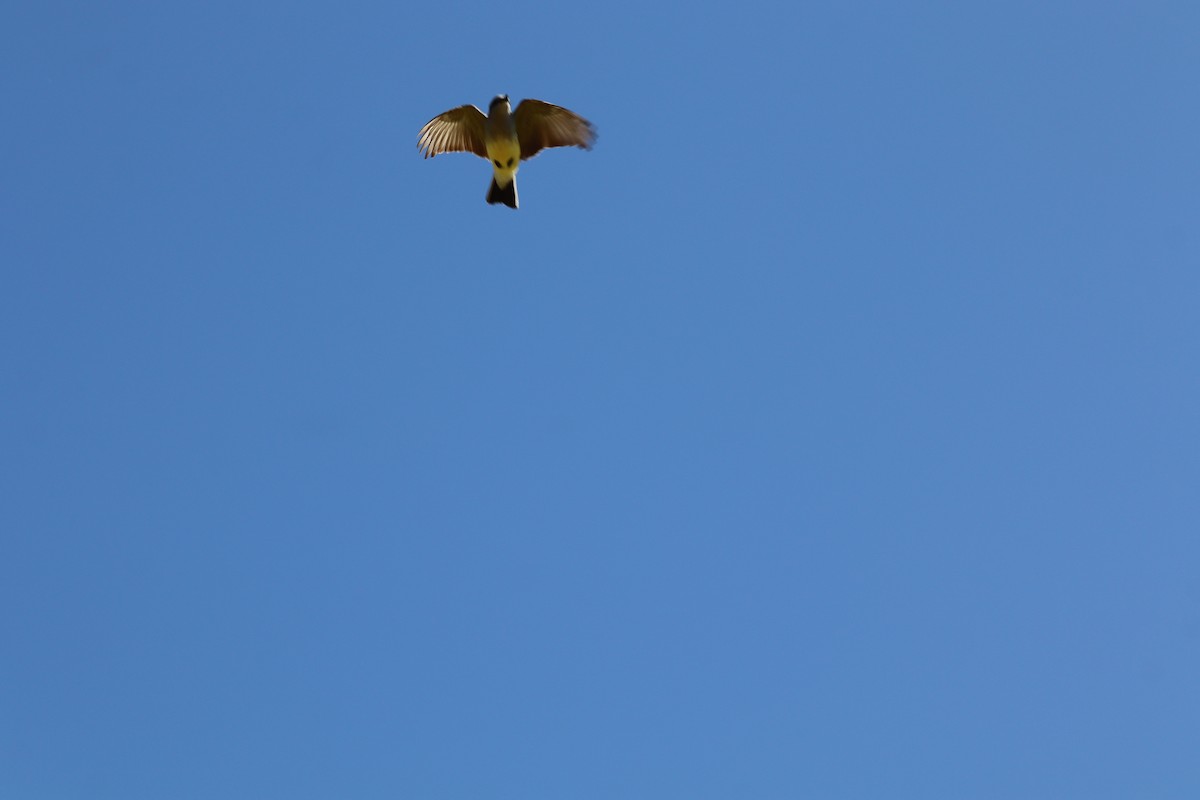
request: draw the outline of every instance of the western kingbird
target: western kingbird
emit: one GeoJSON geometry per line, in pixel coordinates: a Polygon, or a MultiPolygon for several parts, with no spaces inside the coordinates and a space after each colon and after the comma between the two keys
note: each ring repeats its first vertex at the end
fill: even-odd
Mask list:
{"type": "Polygon", "coordinates": [[[529,159],[546,147],[574,146],[589,150],[597,137],[591,122],[564,108],[538,100],[524,99],[513,112],[507,95],[498,95],[490,103],[488,115],[473,105],[464,105],[440,114],[427,123],[419,133],[418,146],[426,158],[449,152],[469,152],[491,161],[494,175],[486,198],[488,204],[502,203],[514,209],[518,208],[515,177],[520,161],[529,159]]]}

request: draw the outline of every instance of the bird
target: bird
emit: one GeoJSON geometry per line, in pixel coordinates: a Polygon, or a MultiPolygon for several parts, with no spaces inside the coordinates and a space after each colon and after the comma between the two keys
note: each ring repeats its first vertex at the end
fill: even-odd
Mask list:
{"type": "Polygon", "coordinates": [[[487,204],[502,204],[514,209],[519,208],[515,178],[520,162],[532,158],[544,148],[570,146],[590,150],[598,136],[592,123],[568,109],[536,99],[524,99],[513,111],[506,93],[492,98],[487,116],[475,105],[463,105],[440,114],[423,126],[418,135],[418,147],[426,158],[449,152],[468,152],[489,160],[493,168],[493,176],[486,198],[487,204]]]}

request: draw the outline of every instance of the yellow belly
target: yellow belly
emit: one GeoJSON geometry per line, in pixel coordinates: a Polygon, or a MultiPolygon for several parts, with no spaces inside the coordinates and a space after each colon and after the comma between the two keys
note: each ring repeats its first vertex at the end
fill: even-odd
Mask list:
{"type": "Polygon", "coordinates": [[[496,181],[499,186],[507,186],[514,178],[520,163],[520,149],[518,141],[514,138],[510,140],[488,141],[486,144],[488,157],[492,164],[496,181]]]}

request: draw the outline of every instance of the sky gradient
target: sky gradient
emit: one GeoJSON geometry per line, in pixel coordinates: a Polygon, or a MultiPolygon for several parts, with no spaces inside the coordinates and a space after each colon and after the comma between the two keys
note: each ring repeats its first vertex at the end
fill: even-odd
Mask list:
{"type": "Polygon", "coordinates": [[[444,4],[228,2],[195,4],[12,2],[0,12],[0,367],[0,796],[15,798],[932,798],[1195,797],[1200,790],[1200,226],[1200,11],[1194,3],[610,4],[444,4]],[[566,105],[597,125],[595,150],[547,150],[520,169],[520,212],[484,204],[490,168],[472,155],[420,159],[416,131],[436,113],[504,93],[566,105]]]}

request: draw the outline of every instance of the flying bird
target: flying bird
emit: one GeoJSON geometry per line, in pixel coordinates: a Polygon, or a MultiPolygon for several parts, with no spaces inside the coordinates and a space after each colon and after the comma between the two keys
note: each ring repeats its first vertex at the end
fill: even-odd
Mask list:
{"type": "Polygon", "coordinates": [[[524,99],[513,112],[507,95],[501,94],[491,101],[487,115],[474,105],[464,105],[445,112],[433,118],[419,131],[418,146],[425,158],[452,152],[469,152],[489,160],[493,168],[493,178],[485,200],[490,204],[501,203],[515,209],[519,207],[515,179],[520,162],[531,158],[544,148],[566,146],[590,149],[596,138],[596,132],[591,123],[568,109],[535,99],[524,99]]]}

